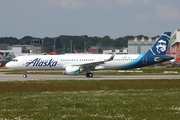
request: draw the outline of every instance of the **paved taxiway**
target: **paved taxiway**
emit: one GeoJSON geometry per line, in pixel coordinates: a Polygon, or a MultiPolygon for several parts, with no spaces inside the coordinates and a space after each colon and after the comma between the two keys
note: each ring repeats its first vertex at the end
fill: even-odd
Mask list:
{"type": "Polygon", "coordinates": [[[46,75],[42,74],[44,75],[34,74],[27,74],[28,76],[27,78],[23,78],[23,75],[21,74],[5,74],[2,72],[0,72],[0,81],[10,81],[21,80],[19,81],[28,80],[125,80],[129,79],[133,80],[144,79],[154,79],[152,80],[161,79],[180,79],[180,75],[126,75],[112,76],[108,76],[110,75],[106,76],[99,75],[92,77],[94,78],[86,78],[85,76],[79,75],[72,76],[64,75],[46,75]]]}

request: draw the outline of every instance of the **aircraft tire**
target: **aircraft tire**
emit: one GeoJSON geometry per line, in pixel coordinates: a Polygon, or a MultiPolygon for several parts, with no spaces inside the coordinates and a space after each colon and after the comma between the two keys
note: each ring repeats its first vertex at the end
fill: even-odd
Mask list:
{"type": "Polygon", "coordinates": [[[89,73],[89,77],[93,78],[91,77],[93,77],[93,73],[89,73]]]}
{"type": "Polygon", "coordinates": [[[89,78],[93,77],[93,74],[92,73],[86,73],[86,77],[91,77],[89,78]]]}
{"type": "Polygon", "coordinates": [[[25,78],[27,78],[27,75],[25,74],[22,76],[25,78]]]}

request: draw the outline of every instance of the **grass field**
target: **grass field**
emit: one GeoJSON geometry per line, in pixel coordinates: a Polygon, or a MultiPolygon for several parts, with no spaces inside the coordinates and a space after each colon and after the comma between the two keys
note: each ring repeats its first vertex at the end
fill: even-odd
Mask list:
{"type": "Polygon", "coordinates": [[[180,80],[102,80],[87,80],[81,81],[77,80],[47,81],[22,81],[0,82],[0,120],[6,119],[10,119],[35,120],[33,119],[41,120],[50,119],[57,120],[62,119],[67,120],[71,119],[84,120],[102,120],[106,119],[139,120],[178,120],[180,117],[180,80]]]}

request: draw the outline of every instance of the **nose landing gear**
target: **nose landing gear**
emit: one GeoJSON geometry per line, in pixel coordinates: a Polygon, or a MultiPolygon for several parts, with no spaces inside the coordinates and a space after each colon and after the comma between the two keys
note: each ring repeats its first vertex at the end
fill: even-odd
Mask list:
{"type": "Polygon", "coordinates": [[[27,78],[27,71],[25,69],[23,77],[26,78],[27,78]]]}
{"type": "Polygon", "coordinates": [[[88,77],[92,78],[93,77],[93,73],[86,73],[86,77],[88,77]]]}

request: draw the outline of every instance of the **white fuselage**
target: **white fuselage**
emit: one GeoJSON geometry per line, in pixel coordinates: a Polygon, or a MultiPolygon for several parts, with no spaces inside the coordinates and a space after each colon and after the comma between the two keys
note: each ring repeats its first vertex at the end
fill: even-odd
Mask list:
{"type": "MultiPolygon", "coordinates": [[[[12,61],[6,64],[6,67],[13,69],[24,70],[63,70],[67,67],[66,66],[74,65],[72,66],[80,66],[85,64],[89,65],[87,64],[95,63],[99,61],[104,61],[108,59],[112,56],[109,54],[69,54],[67,55],[34,55],[20,56],[15,58],[14,61],[12,61]],[[28,63],[30,64],[27,64],[28,63]]],[[[117,69],[117,67],[119,67],[128,63],[132,61],[134,61],[138,60],[138,56],[140,55],[132,55],[128,54],[130,55],[115,55],[115,56],[112,61],[107,61],[102,64],[94,65],[97,66],[93,69],[95,70],[108,69],[117,69]]]]}

